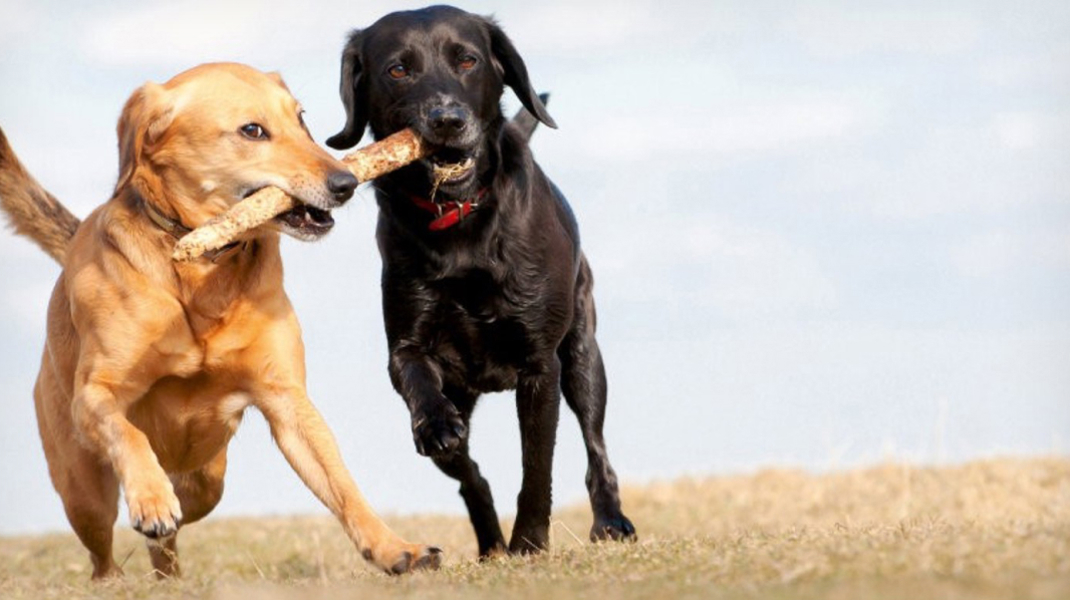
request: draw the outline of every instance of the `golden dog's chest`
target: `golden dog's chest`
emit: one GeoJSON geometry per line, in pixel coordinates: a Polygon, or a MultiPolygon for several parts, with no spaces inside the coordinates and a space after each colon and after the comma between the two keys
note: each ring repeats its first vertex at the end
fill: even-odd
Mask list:
{"type": "Polygon", "coordinates": [[[252,404],[252,398],[246,393],[230,390],[208,377],[203,375],[190,378],[167,377],[157,382],[144,397],[132,406],[127,414],[130,421],[147,436],[162,468],[169,473],[187,472],[200,468],[224,449],[239,425],[245,408],[252,404]]]}

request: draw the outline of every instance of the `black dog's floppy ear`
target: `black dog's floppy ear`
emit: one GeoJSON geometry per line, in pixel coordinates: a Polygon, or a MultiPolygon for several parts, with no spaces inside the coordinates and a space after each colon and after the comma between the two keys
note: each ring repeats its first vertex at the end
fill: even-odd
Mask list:
{"type": "Polygon", "coordinates": [[[499,63],[503,70],[504,83],[512,88],[523,106],[540,121],[552,128],[558,127],[531,86],[525,64],[516,49],[500,27],[492,20],[488,18],[486,22],[490,36],[492,54],[499,63]]]}
{"type": "Polygon", "coordinates": [[[362,41],[359,30],[353,30],[343,52],[340,82],[340,96],[346,112],[347,118],[345,126],[340,132],[326,140],[326,144],[334,149],[341,150],[347,149],[357,144],[363,136],[368,120],[368,116],[364,101],[357,89],[361,84],[360,80],[362,68],[360,55],[361,51],[362,41]]]}
{"type": "MultiPolygon", "coordinates": [[[[526,108],[521,108],[514,116],[511,121],[513,125],[520,134],[525,142],[529,142],[539,122],[526,108]]],[[[538,95],[539,99],[545,107],[551,94],[543,93],[538,95]]]]}

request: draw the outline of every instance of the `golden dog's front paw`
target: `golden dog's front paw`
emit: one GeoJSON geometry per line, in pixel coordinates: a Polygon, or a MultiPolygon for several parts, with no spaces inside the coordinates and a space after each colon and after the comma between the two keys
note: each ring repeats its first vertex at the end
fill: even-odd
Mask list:
{"type": "Polygon", "coordinates": [[[436,570],[441,566],[443,551],[438,547],[415,544],[402,544],[388,550],[382,549],[375,551],[368,549],[363,550],[362,554],[366,560],[374,564],[389,574],[398,575],[419,570],[436,570]]]}
{"type": "Polygon", "coordinates": [[[147,537],[153,539],[166,537],[176,533],[181,522],[182,516],[180,503],[169,481],[166,480],[157,485],[129,486],[125,491],[130,514],[130,522],[133,528],[147,537]]]}

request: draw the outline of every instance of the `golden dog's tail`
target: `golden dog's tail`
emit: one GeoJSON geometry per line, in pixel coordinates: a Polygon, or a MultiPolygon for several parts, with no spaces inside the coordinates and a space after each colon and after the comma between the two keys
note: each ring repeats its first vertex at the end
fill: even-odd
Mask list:
{"type": "Polygon", "coordinates": [[[68,243],[80,224],[79,219],[72,214],[51,194],[40,185],[25,169],[10,146],[2,129],[0,129],[0,206],[7,215],[16,233],[28,237],[59,263],[63,264],[68,243]]]}

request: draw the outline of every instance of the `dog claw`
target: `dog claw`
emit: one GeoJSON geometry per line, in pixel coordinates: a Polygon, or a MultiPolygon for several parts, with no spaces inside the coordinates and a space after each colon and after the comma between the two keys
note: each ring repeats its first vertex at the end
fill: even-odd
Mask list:
{"type": "Polygon", "coordinates": [[[411,551],[404,551],[389,569],[385,569],[392,575],[399,575],[419,570],[437,570],[441,565],[443,554],[440,548],[431,546],[424,548],[418,552],[418,556],[411,551]]]}
{"type": "Polygon", "coordinates": [[[139,520],[132,523],[132,528],[148,538],[154,540],[168,537],[176,533],[180,525],[180,521],[176,520],[172,523],[165,523],[157,521],[153,522],[151,526],[147,526],[143,521],[139,520]]]}
{"type": "Polygon", "coordinates": [[[636,529],[628,518],[622,514],[614,517],[597,518],[592,528],[590,534],[591,541],[595,542],[611,540],[618,541],[637,541],[637,536],[636,529]]]}
{"type": "Polygon", "coordinates": [[[437,547],[428,547],[428,553],[418,558],[413,568],[416,570],[434,570],[440,567],[442,559],[442,550],[437,547]]]}
{"type": "Polygon", "coordinates": [[[441,549],[433,546],[407,545],[408,549],[397,552],[390,552],[384,557],[376,558],[376,554],[370,547],[360,551],[364,559],[374,564],[390,575],[400,575],[419,570],[436,570],[441,566],[443,554],[441,549]]]}
{"type": "Polygon", "coordinates": [[[409,571],[410,564],[412,560],[412,554],[409,552],[404,552],[401,557],[390,569],[390,573],[397,575],[405,573],[409,571]]]}
{"type": "Polygon", "coordinates": [[[167,537],[176,533],[182,522],[182,515],[178,499],[171,493],[160,492],[156,495],[145,493],[131,493],[129,497],[130,521],[132,528],[152,540],[167,537]]]}
{"type": "Polygon", "coordinates": [[[467,434],[467,428],[454,406],[446,401],[431,411],[426,411],[418,416],[414,415],[412,428],[415,446],[418,453],[424,456],[439,456],[448,455],[456,451],[461,445],[467,434]]]}

